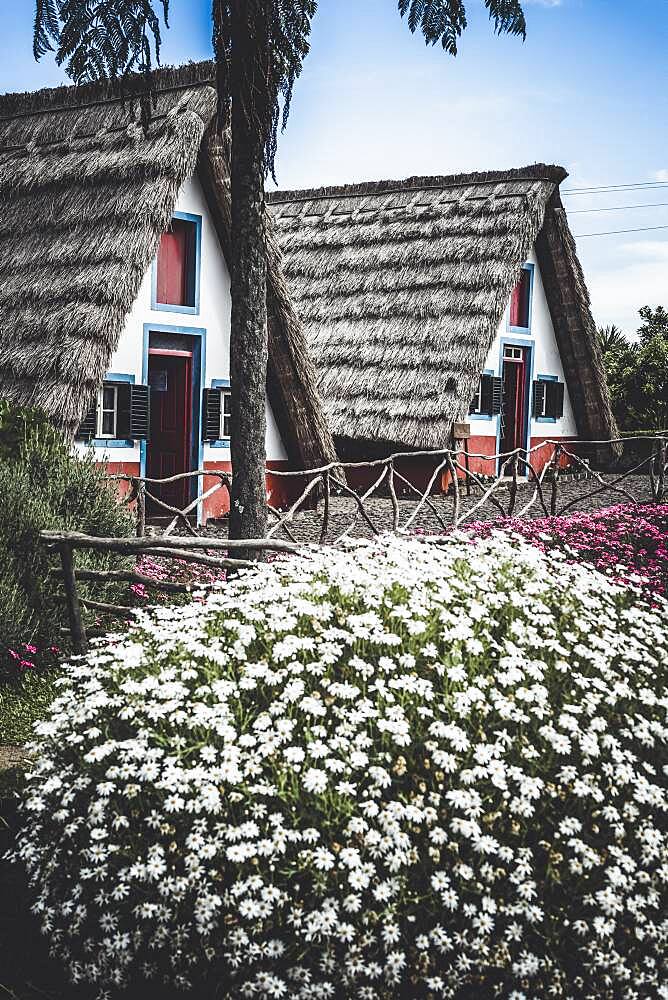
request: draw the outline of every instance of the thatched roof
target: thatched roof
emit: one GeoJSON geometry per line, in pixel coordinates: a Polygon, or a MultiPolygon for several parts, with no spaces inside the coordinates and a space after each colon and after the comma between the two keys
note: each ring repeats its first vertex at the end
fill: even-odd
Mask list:
{"type": "MultiPolygon", "coordinates": [[[[148,135],[140,128],[138,103],[131,98],[141,84],[134,79],[126,83],[123,99],[114,85],[70,87],[0,97],[0,396],[22,404],[40,406],[68,431],[75,429],[95,388],[104,376],[143,278],[157,250],[160,236],[170,222],[182,184],[198,170],[211,208],[223,251],[229,256],[229,187],[226,160],[209,129],[216,110],[213,64],[203,63],[161,71],[156,75],[157,103],[148,135]]],[[[319,400],[301,326],[289,298],[274,246],[269,245],[270,397],[291,461],[312,464],[332,457],[334,449],[319,400]]]]}
{"type": "Polygon", "coordinates": [[[615,428],[585,284],[557,189],[567,174],[561,167],[536,165],[512,171],[386,181],[312,190],[273,193],[269,199],[291,292],[304,323],[319,377],[319,386],[333,433],[338,438],[423,448],[447,446],[453,421],[465,416],[508,299],[532,248],[536,246],[580,434],[591,439],[611,436],[615,428]]]}

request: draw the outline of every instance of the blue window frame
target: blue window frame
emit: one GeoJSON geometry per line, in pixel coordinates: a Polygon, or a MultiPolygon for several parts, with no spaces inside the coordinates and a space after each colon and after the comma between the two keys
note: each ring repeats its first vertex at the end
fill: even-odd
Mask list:
{"type": "Polygon", "coordinates": [[[524,272],[528,272],[529,278],[527,313],[527,326],[520,326],[512,325],[510,321],[510,304],[508,307],[508,321],[507,328],[509,332],[529,334],[530,336],[532,324],[532,317],[535,271],[535,266],[531,263],[526,263],[523,267],[524,272]]]}
{"type": "Polygon", "coordinates": [[[192,296],[193,305],[179,305],[157,302],[157,280],[158,276],[157,253],[152,266],[151,309],[157,311],[173,312],[191,315],[197,315],[200,311],[201,259],[202,225],[202,216],[181,212],[174,212],[172,218],[194,224],[194,273],[192,277],[194,284],[192,296]]]}
{"type": "MultiPolygon", "coordinates": [[[[208,442],[209,446],[215,448],[230,449],[230,440],[229,436],[224,436],[217,440],[208,442]]],[[[212,379],[211,384],[211,388],[229,389],[231,384],[229,377],[228,378],[212,379]]],[[[225,396],[229,394],[220,394],[224,397],[221,400],[221,424],[225,417],[225,396]]]]}
{"type": "MultiPolygon", "coordinates": [[[[553,416],[535,416],[534,418],[537,423],[549,423],[554,424],[557,422],[557,418],[553,416]]],[[[546,375],[538,374],[536,378],[537,381],[554,382],[558,382],[558,376],[554,375],[546,375]]]]}
{"type": "MultiPolygon", "coordinates": [[[[102,449],[132,449],[135,445],[135,441],[131,439],[120,439],[113,437],[96,437],[90,442],[94,447],[102,449]]],[[[116,383],[135,384],[135,375],[123,373],[107,372],[104,379],[105,383],[116,383]]],[[[100,397],[103,391],[103,386],[98,393],[98,412],[100,407],[100,397]]],[[[99,414],[96,412],[96,419],[97,423],[96,434],[99,429],[99,414]]],[[[117,412],[117,395],[114,405],[117,412]]]]}

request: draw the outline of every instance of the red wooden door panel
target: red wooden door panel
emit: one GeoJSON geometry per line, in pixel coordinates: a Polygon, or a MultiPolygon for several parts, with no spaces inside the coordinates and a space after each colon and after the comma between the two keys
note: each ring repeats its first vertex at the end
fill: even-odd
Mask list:
{"type": "Polygon", "coordinates": [[[157,303],[188,306],[189,278],[189,269],[191,265],[190,226],[181,220],[173,220],[171,230],[162,234],[157,259],[157,303]]]}
{"type": "MultiPolygon", "coordinates": [[[[151,387],[151,415],[150,434],[147,450],[147,474],[149,478],[162,479],[191,470],[191,444],[192,358],[188,356],[175,356],[151,353],[149,357],[149,383],[151,387]]],[[[171,506],[181,508],[187,505],[192,485],[189,479],[155,489],[155,495],[171,506]]],[[[161,513],[155,504],[152,513],[161,513]]],[[[154,492],[154,488],[149,487],[149,492],[154,492]]]]}

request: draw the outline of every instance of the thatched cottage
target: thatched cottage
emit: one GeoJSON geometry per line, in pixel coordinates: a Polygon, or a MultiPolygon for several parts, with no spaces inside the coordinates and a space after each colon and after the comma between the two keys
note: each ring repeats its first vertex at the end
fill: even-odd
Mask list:
{"type": "MultiPolygon", "coordinates": [[[[353,458],[410,450],[442,449],[450,445],[454,421],[469,423],[468,451],[482,455],[532,447],[554,438],[565,441],[607,439],[616,432],[586,287],[558,189],[567,172],[559,167],[539,164],[515,170],[370,183],[271,194],[270,201],[290,290],[307,334],[327,417],[341,455],[353,458]]],[[[415,460],[412,475],[423,481],[432,471],[433,461],[415,460]]],[[[471,467],[490,474],[498,467],[495,462],[478,460],[471,467]]],[[[537,453],[538,465],[551,453],[547,445],[537,453]]]]}
{"type": "MultiPolygon", "coordinates": [[[[111,471],[162,477],[200,468],[229,469],[229,337],[230,315],[229,242],[229,188],[225,154],[209,129],[217,106],[211,63],[157,73],[157,104],[148,134],[143,133],[132,98],[133,82],[127,83],[124,99],[110,86],[71,87],[0,97],[0,397],[43,408],[60,427],[91,443],[111,471]]],[[[267,467],[310,467],[334,457],[332,441],[320,403],[302,329],[285,285],[275,245],[270,235],[268,293],[270,357],[267,391],[267,467]]],[[[163,499],[181,506],[198,495],[187,486],[165,491],[163,499]]],[[[268,474],[268,488],[275,502],[282,500],[280,481],[268,474]]],[[[210,482],[190,480],[193,490],[206,490],[210,482]]],[[[220,513],[220,507],[208,507],[200,516],[220,513]]]]}

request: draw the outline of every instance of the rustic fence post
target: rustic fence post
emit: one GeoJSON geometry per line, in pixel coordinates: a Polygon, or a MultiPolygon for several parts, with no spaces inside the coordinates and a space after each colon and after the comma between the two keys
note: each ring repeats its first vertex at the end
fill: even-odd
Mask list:
{"type": "Polygon", "coordinates": [[[454,423],[453,428],[454,462],[455,467],[457,466],[459,453],[462,452],[464,456],[465,478],[465,484],[466,496],[470,497],[471,493],[469,469],[469,463],[468,444],[471,434],[471,427],[470,422],[459,421],[454,423]]]}
{"type": "Polygon", "coordinates": [[[140,481],[137,485],[137,527],[136,531],[137,537],[144,538],[146,533],[146,487],[145,483],[140,481]]]}
{"type": "Polygon", "coordinates": [[[400,511],[396,490],[395,481],[395,473],[394,460],[390,457],[388,465],[389,472],[388,483],[392,507],[392,513],[393,523],[392,530],[396,533],[399,527],[400,511]]]}
{"type": "Polygon", "coordinates": [[[513,454],[511,470],[512,479],[509,492],[509,496],[508,517],[512,517],[515,509],[518,487],[518,466],[519,452],[517,451],[513,454]]]}
{"type": "Polygon", "coordinates": [[[552,516],[556,516],[558,491],[558,482],[560,471],[561,445],[556,444],[552,461],[554,468],[552,482],[551,497],[550,512],[552,516]]]}
{"type": "Polygon", "coordinates": [[[459,483],[457,474],[456,461],[454,463],[450,450],[446,454],[446,465],[452,481],[453,493],[453,506],[452,523],[455,528],[458,526],[460,513],[460,498],[459,483]]]}
{"type": "Polygon", "coordinates": [[[657,490],[657,494],[656,498],[659,503],[663,500],[665,493],[665,487],[666,467],[668,459],[667,446],[668,439],[662,437],[659,440],[660,442],[658,455],[659,459],[657,490]]]}
{"type": "Polygon", "coordinates": [[[320,545],[324,544],[327,536],[329,525],[330,502],[331,488],[331,479],[330,470],[326,469],[322,476],[324,488],[323,495],[323,516],[320,537],[320,545]]]}
{"type": "Polygon", "coordinates": [[[64,584],[67,601],[70,625],[70,630],[73,647],[75,652],[81,654],[86,653],[88,646],[87,638],[82,618],[74,565],[74,558],[72,548],[69,542],[63,541],[58,544],[61,560],[64,584]]]}

